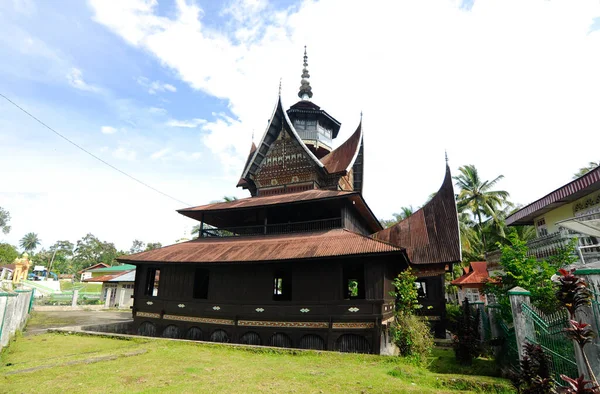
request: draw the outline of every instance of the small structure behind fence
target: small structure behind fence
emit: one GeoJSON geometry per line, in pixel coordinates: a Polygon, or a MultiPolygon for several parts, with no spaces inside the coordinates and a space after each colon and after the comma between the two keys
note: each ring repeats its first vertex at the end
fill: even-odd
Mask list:
{"type": "Polygon", "coordinates": [[[0,292],[0,350],[8,344],[10,339],[16,332],[24,327],[31,310],[34,292],[34,290],[18,290],[7,292],[0,292]]]}

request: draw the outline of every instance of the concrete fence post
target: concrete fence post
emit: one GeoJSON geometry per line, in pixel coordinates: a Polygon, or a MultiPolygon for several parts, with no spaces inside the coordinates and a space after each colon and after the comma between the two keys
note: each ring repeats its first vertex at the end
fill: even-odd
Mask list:
{"type": "Polygon", "coordinates": [[[528,327],[528,323],[523,313],[522,306],[524,304],[530,305],[530,292],[518,286],[508,291],[511,308],[515,333],[519,356],[519,359],[522,359],[524,355],[524,346],[526,342],[528,331],[532,331],[532,327],[528,327]]]}
{"type": "Polygon", "coordinates": [[[79,290],[77,289],[76,288],[73,292],[71,308],[72,307],[74,308],[77,307],[77,303],[79,294],[79,290]]]}

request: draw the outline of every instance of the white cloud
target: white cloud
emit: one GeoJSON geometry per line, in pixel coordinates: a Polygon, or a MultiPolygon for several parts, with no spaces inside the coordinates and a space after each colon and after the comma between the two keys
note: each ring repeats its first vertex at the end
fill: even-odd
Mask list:
{"type": "Polygon", "coordinates": [[[358,123],[360,110],[364,111],[365,151],[365,193],[376,212],[389,215],[403,205],[419,205],[441,182],[445,147],[455,171],[458,165],[474,163],[486,179],[505,174],[501,187],[510,191],[517,202],[528,203],[569,180],[572,172],[597,156],[592,144],[576,144],[577,148],[565,150],[564,139],[597,135],[600,82],[600,32],[588,32],[593,21],[600,13],[600,5],[597,1],[535,0],[476,1],[470,11],[461,9],[461,0],[348,2],[340,0],[305,1],[298,7],[276,12],[261,2],[230,3],[245,6],[247,15],[228,8],[223,12],[232,18],[228,31],[216,31],[203,25],[200,7],[180,0],[174,18],[158,16],[155,2],[112,2],[90,0],[97,20],[134,46],[152,55],[192,87],[218,98],[227,99],[234,120],[220,116],[202,126],[208,133],[202,140],[227,166],[244,161],[253,129],[260,138],[275,102],[279,78],[283,76],[283,96],[286,106],[294,103],[300,78],[303,45],[308,45],[309,67],[315,102],[343,123],[340,142],[352,132],[358,123]],[[522,168],[537,168],[535,189],[522,168]],[[254,32],[251,20],[259,14],[260,26],[254,32]]]}
{"type": "Polygon", "coordinates": [[[201,158],[201,156],[202,156],[200,152],[191,152],[179,151],[173,155],[176,156],[174,157],[187,161],[195,161],[201,158]]]}
{"type": "Polygon", "coordinates": [[[82,72],[79,68],[71,67],[66,76],[68,83],[73,87],[80,90],[98,93],[102,90],[99,87],[89,84],[83,80],[82,72]]]}
{"type": "Polygon", "coordinates": [[[117,129],[113,127],[109,126],[102,126],[101,128],[101,132],[104,134],[113,134],[117,132],[117,129]]]}
{"type": "Polygon", "coordinates": [[[169,148],[165,148],[155,152],[151,155],[151,159],[155,160],[161,158],[163,158],[166,154],[170,152],[170,150],[169,148]]]}
{"type": "Polygon", "coordinates": [[[121,160],[134,161],[136,158],[137,153],[133,150],[123,147],[119,147],[113,151],[113,157],[114,157],[121,160]]]}
{"type": "Polygon", "coordinates": [[[159,81],[150,81],[148,78],[142,77],[137,78],[137,83],[143,87],[147,89],[148,93],[153,95],[159,92],[164,92],[166,91],[171,92],[175,92],[177,91],[176,87],[170,84],[159,81]]]}
{"type": "Polygon", "coordinates": [[[187,120],[181,120],[171,119],[165,123],[167,127],[188,128],[195,128],[208,122],[204,119],[196,118],[195,119],[187,120]]]}

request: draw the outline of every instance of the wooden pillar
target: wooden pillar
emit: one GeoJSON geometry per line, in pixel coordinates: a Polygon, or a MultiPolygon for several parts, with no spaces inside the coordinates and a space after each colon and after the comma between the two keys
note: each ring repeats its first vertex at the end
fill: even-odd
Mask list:
{"type": "Polygon", "coordinates": [[[204,235],[204,225],[205,213],[203,212],[201,216],[201,220],[199,234],[199,238],[202,238],[204,235]]]}

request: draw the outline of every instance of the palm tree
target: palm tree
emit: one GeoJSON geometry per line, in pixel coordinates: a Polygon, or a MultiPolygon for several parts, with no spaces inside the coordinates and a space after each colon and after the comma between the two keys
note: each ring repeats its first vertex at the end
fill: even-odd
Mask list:
{"type": "Polygon", "coordinates": [[[503,205],[510,205],[507,200],[509,193],[502,190],[492,190],[497,183],[504,177],[501,175],[490,181],[481,179],[475,166],[473,165],[466,165],[459,168],[460,175],[453,177],[457,181],[456,185],[459,189],[458,200],[457,206],[459,211],[468,210],[477,221],[478,232],[481,237],[484,252],[487,251],[487,243],[485,234],[483,230],[483,222],[491,218],[495,218],[503,205]]]}
{"type": "Polygon", "coordinates": [[[30,232],[25,235],[20,241],[20,246],[25,252],[29,252],[33,251],[39,246],[41,242],[36,233],[30,232]]]}
{"type": "Polygon", "coordinates": [[[600,161],[596,162],[589,162],[587,166],[581,168],[574,174],[573,179],[576,179],[584,175],[598,167],[600,167],[600,161]]]}

